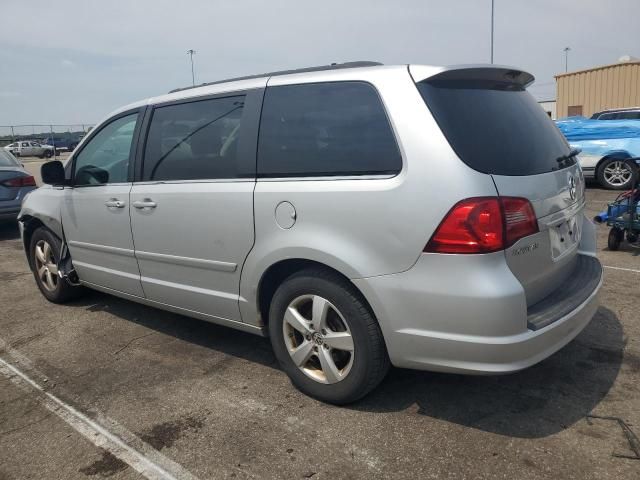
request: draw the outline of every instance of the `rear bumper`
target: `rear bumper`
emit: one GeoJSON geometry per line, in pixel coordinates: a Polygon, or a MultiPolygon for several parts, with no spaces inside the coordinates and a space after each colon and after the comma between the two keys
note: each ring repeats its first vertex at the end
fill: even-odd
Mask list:
{"type": "Polygon", "coordinates": [[[36,187],[23,187],[19,189],[17,194],[15,198],[11,200],[4,200],[0,201],[0,220],[15,220],[18,216],[21,209],[22,202],[27,194],[32,191],[36,189],[36,187]]]}
{"type": "Polygon", "coordinates": [[[21,208],[20,201],[14,201],[10,202],[0,202],[0,220],[13,220],[17,219],[19,213],[21,208]],[[7,203],[10,205],[2,205],[2,203],[7,203]]]}
{"type": "Polygon", "coordinates": [[[528,317],[524,293],[519,283],[504,264],[504,257],[499,253],[461,259],[457,256],[441,256],[423,255],[412,269],[401,274],[353,280],[370,302],[379,319],[392,363],[399,367],[446,372],[477,374],[508,373],[524,369],[550,356],[576,337],[587,325],[598,309],[598,295],[602,282],[602,270],[596,257],[589,257],[600,267],[593,269],[588,292],[581,291],[581,301],[572,303],[570,310],[557,308],[558,316],[535,331],[528,327],[528,317]],[[441,270],[444,262],[452,270],[441,270]]]}
{"type": "Polygon", "coordinates": [[[6,212],[0,211],[0,221],[11,220],[16,220],[19,212],[19,209],[14,212],[6,212]]]}

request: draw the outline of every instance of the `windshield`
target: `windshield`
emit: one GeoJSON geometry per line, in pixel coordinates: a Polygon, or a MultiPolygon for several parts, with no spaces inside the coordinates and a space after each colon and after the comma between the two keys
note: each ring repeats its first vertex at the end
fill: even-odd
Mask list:
{"type": "Polygon", "coordinates": [[[456,154],[470,167],[480,172],[497,175],[516,176],[531,175],[549,172],[575,164],[575,158],[566,158],[571,151],[564,137],[537,102],[522,86],[512,83],[487,80],[441,80],[419,82],[416,86],[456,154]]]}
{"type": "Polygon", "coordinates": [[[19,163],[11,153],[7,152],[3,149],[0,149],[0,167],[12,167],[19,166],[19,163]]]}

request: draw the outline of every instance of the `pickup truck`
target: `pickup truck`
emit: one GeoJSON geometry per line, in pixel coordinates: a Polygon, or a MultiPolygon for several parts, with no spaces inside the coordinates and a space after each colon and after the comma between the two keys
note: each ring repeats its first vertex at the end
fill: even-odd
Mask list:
{"type": "Polygon", "coordinates": [[[53,146],[45,145],[29,140],[15,142],[4,147],[5,150],[17,157],[22,157],[35,156],[41,158],[50,158],[54,156],[55,150],[53,146]]]}

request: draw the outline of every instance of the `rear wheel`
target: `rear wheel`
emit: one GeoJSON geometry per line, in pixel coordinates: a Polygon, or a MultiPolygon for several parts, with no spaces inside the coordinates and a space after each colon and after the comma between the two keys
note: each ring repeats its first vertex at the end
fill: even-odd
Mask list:
{"type": "Polygon", "coordinates": [[[612,227],[609,232],[608,239],[608,248],[613,251],[618,250],[622,241],[624,237],[624,232],[616,227],[612,227]]]}
{"type": "Polygon", "coordinates": [[[46,151],[45,149],[44,155],[46,158],[50,158],[54,155],[53,154],[52,150],[48,149],[46,151]]]}
{"type": "Polygon", "coordinates": [[[34,231],[31,239],[30,248],[30,256],[32,268],[37,285],[43,295],[50,301],[54,303],[63,303],[74,298],[81,292],[81,288],[72,286],[58,274],[58,266],[60,259],[61,241],[43,226],[34,231]]]}
{"type": "Polygon", "coordinates": [[[636,169],[629,160],[612,158],[605,160],[598,170],[597,175],[598,181],[604,188],[621,190],[632,188],[636,172],[636,169]]]}
{"type": "Polygon", "coordinates": [[[389,362],[380,328],[361,295],[348,281],[334,272],[321,268],[313,268],[291,275],[277,290],[272,301],[269,316],[269,327],[272,346],[281,366],[296,387],[304,393],[323,401],[335,404],[346,404],[359,399],[376,387],[388,372],[389,362]]]}

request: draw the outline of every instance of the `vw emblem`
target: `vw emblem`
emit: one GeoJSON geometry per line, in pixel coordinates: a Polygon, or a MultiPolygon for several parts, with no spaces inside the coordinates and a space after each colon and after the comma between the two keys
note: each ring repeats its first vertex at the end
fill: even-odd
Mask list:
{"type": "Polygon", "coordinates": [[[569,190],[570,198],[575,201],[577,194],[577,188],[575,178],[573,175],[569,175],[569,190]]]}
{"type": "Polygon", "coordinates": [[[314,332],[312,336],[312,339],[315,344],[319,346],[323,344],[323,340],[322,335],[321,336],[318,332],[314,332]]]}

